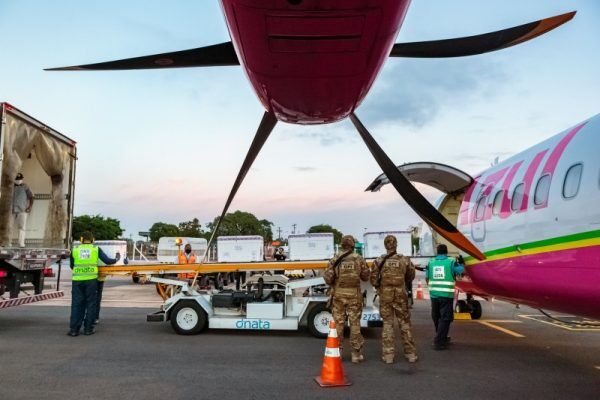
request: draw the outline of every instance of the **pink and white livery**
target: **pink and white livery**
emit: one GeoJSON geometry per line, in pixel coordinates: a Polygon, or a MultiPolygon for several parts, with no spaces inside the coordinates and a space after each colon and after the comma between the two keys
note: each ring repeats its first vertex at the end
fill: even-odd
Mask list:
{"type": "MultiPolygon", "coordinates": [[[[412,181],[428,184],[447,193],[437,202],[437,208],[469,239],[486,255],[485,261],[466,256],[467,279],[459,284],[460,289],[467,293],[503,299],[511,302],[593,318],[600,318],[600,114],[514,156],[471,178],[467,173],[445,165],[433,163],[411,163],[398,167],[412,181]]],[[[375,192],[388,181],[385,175],[380,175],[367,189],[375,192]]],[[[429,244],[448,243],[434,232],[429,235],[429,244]]]]}

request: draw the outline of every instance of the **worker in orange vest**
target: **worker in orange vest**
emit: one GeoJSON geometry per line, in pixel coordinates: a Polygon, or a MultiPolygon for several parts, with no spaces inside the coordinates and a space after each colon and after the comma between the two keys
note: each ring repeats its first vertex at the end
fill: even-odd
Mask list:
{"type": "MultiPolygon", "coordinates": [[[[185,245],[183,253],[180,251],[178,255],[178,264],[192,264],[196,263],[196,257],[192,250],[191,246],[189,243],[185,245]]],[[[178,278],[183,279],[193,279],[195,274],[193,273],[182,273],[178,274],[178,278]]]]}

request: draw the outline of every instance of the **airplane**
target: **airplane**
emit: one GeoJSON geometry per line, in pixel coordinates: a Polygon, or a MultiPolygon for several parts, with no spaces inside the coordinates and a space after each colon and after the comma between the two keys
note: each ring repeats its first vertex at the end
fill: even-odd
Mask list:
{"type": "Polygon", "coordinates": [[[484,255],[440,213],[433,207],[397,169],[355,114],[388,57],[440,58],[470,56],[507,48],[530,40],[548,32],[571,20],[576,12],[569,13],[486,34],[452,39],[418,42],[394,43],[410,5],[410,0],[220,0],[231,41],[200,48],[84,65],[48,69],[55,71],[123,70],[169,68],[225,66],[241,65],[265,110],[264,115],[228,197],[209,243],[211,244],[222,220],[249,169],[278,121],[294,124],[327,124],[349,117],[382,170],[389,176],[394,187],[420,217],[437,232],[459,248],[477,259],[485,259],[484,255]]]}
{"type": "MultiPolygon", "coordinates": [[[[409,163],[396,168],[412,181],[426,184],[444,192],[436,204],[438,210],[485,254],[485,261],[465,256],[467,280],[457,281],[458,288],[467,294],[467,303],[459,303],[459,307],[480,317],[481,305],[471,296],[476,295],[486,298],[496,298],[541,309],[547,309],[600,320],[600,158],[597,153],[600,146],[600,114],[599,114],[491,167],[473,177],[462,171],[447,165],[428,162],[409,163]]],[[[436,245],[447,242],[435,233],[422,234],[422,253],[432,254],[436,245]]],[[[377,192],[389,181],[383,173],[368,186],[367,191],[377,192]]],[[[457,254],[459,249],[449,247],[450,252],[457,254]]]]}

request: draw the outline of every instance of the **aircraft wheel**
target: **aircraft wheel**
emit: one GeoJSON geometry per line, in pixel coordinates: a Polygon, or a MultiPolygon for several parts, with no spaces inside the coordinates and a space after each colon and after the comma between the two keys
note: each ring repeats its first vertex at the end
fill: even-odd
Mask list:
{"type": "Polygon", "coordinates": [[[480,319],[482,315],[482,307],[480,302],[476,300],[474,300],[469,303],[471,309],[470,314],[471,312],[471,318],[475,320],[480,319]]]}
{"type": "Polygon", "coordinates": [[[458,300],[455,308],[455,312],[460,313],[470,312],[470,309],[468,305],[467,301],[463,300],[458,300]]]}
{"type": "Polygon", "coordinates": [[[139,275],[138,274],[134,272],[132,275],[132,279],[133,283],[139,283],[140,279],[139,275]]]}
{"type": "Polygon", "coordinates": [[[206,328],[208,320],[207,314],[196,301],[186,300],[187,301],[182,301],[176,304],[170,314],[170,319],[172,327],[178,335],[192,335],[197,334],[206,328]]]}
{"type": "Polygon", "coordinates": [[[330,311],[327,307],[326,303],[318,303],[317,305],[313,306],[308,315],[307,319],[307,323],[310,333],[314,336],[318,338],[327,338],[329,331],[329,322],[334,319],[330,311]]]}

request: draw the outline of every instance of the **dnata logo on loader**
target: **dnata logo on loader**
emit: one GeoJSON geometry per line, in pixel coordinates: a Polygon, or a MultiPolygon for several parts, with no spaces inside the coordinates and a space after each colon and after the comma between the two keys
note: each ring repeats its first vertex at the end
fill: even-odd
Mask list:
{"type": "Polygon", "coordinates": [[[264,321],[260,319],[256,320],[241,319],[241,320],[236,321],[235,325],[237,329],[248,329],[265,330],[269,330],[270,328],[270,322],[268,321],[264,321]]]}

